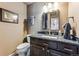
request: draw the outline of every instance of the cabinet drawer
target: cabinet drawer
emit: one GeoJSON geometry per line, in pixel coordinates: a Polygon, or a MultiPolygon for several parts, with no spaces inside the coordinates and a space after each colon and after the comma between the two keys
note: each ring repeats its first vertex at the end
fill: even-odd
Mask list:
{"type": "Polygon", "coordinates": [[[48,46],[48,41],[44,39],[35,38],[31,38],[30,42],[31,40],[31,44],[34,44],[44,46],[48,46]]]}
{"type": "Polygon", "coordinates": [[[68,54],[57,51],[53,50],[49,50],[49,55],[52,56],[68,56],[68,54]]]}
{"type": "Polygon", "coordinates": [[[57,42],[49,42],[48,45],[49,48],[53,49],[57,49],[57,42]]]}
{"type": "Polygon", "coordinates": [[[71,55],[73,55],[77,53],[77,47],[73,45],[65,43],[58,43],[58,50],[62,51],[71,55]]]}

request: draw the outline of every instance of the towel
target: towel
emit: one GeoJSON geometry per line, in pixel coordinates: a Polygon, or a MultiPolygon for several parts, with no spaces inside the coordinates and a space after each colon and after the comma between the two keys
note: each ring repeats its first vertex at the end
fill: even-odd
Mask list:
{"type": "Polygon", "coordinates": [[[71,39],[70,36],[71,25],[68,23],[67,22],[64,26],[64,38],[67,39],[71,39]]]}

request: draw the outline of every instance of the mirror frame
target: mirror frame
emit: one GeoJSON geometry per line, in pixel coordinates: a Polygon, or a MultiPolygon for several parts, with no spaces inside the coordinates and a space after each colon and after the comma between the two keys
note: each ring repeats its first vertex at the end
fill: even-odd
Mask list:
{"type": "Polygon", "coordinates": [[[50,13],[50,27],[51,25],[51,21],[52,21],[51,17],[52,18],[58,18],[58,25],[59,25],[57,30],[55,30],[51,29],[51,26],[50,29],[52,31],[59,31],[60,29],[60,11],[58,10],[54,10],[54,11],[50,13]],[[52,15],[52,13],[53,13],[53,14],[52,15]]]}

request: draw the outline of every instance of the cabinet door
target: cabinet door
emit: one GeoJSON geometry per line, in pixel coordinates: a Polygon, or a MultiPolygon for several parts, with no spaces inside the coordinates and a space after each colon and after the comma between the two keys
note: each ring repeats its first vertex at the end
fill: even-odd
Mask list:
{"type": "Polygon", "coordinates": [[[79,45],[77,48],[77,56],[79,56],[79,45]]]}
{"type": "Polygon", "coordinates": [[[64,43],[59,43],[58,46],[58,50],[59,50],[70,55],[76,55],[77,53],[77,47],[75,45],[64,43]]]}
{"type": "Polygon", "coordinates": [[[46,49],[41,46],[36,45],[32,44],[31,47],[30,52],[31,56],[43,56],[47,53],[45,53],[46,51],[44,50],[46,49]]]}
{"type": "Polygon", "coordinates": [[[58,51],[50,49],[48,51],[48,56],[68,56],[68,54],[58,51]]]}
{"type": "Polygon", "coordinates": [[[52,49],[57,49],[57,42],[52,42],[54,41],[48,43],[48,47],[52,49]]]}

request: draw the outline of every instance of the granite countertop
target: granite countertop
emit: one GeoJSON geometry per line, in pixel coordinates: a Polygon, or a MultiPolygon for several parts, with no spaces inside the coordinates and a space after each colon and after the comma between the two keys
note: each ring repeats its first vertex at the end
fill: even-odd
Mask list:
{"type": "Polygon", "coordinates": [[[61,42],[68,43],[76,45],[79,45],[79,42],[78,41],[68,40],[63,38],[63,36],[54,36],[42,35],[32,35],[29,37],[40,38],[46,40],[57,41],[61,42]]]}

